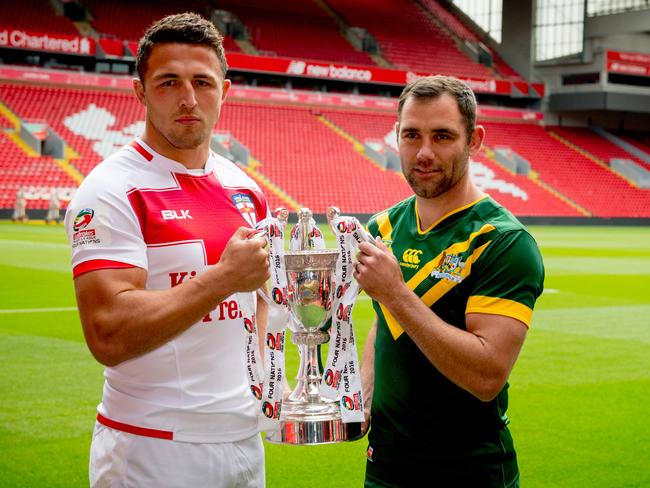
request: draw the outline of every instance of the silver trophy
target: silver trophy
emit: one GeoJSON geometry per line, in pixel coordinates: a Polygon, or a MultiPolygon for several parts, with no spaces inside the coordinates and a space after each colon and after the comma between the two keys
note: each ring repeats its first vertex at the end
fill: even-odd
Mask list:
{"type": "Polygon", "coordinates": [[[323,329],[331,315],[333,287],[333,275],[339,254],[337,249],[314,249],[314,236],[321,235],[308,209],[300,209],[298,222],[292,233],[296,249],[285,252],[285,264],[287,277],[288,301],[292,317],[289,327],[292,331],[292,340],[299,348],[300,364],[297,376],[297,386],[282,403],[279,430],[268,433],[267,440],[274,443],[304,445],[325,444],[357,439],[362,436],[361,422],[343,423],[338,400],[323,398],[320,393],[321,378],[319,346],[328,342],[331,336],[323,329]]]}

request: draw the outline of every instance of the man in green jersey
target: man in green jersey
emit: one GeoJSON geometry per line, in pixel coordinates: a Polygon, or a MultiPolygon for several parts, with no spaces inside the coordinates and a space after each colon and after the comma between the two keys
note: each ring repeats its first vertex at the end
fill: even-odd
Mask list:
{"type": "Polygon", "coordinates": [[[484,128],[476,125],[476,100],[469,86],[452,77],[426,77],[408,85],[400,96],[396,129],[403,173],[415,195],[374,216],[367,225],[377,245],[361,244],[354,276],[373,301],[377,317],[364,348],[362,364],[366,409],[371,412],[365,487],[519,487],[519,474],[513,442],[507,426],[507,380],[523,343],[531,320],[534,303],[543,290],[544,268],[535,240],[514,216],[473,184],[469,170],[469,157],[479,151],[485,135],[484,128]]]}

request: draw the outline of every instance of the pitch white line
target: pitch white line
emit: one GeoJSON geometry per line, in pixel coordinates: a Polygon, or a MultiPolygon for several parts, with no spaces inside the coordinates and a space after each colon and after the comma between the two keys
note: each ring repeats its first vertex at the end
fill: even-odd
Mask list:
{"type": "Polygon", "coordinates": [[[0,314],[10,314],[33,313],[38,313],[61,312],[77,311],[77,307],[59,307],[57,308],[43,308],[21,309],[0,309],[0,314]]]}
{"type": "Polygon", "coordinates": [[[0,239],[0,245],[19,246],[23,246],[47,248],[56,248],[58,249],[69,248],[69,244],[59,243],[54,243],[42,242],[27,240],[0,239]]]}

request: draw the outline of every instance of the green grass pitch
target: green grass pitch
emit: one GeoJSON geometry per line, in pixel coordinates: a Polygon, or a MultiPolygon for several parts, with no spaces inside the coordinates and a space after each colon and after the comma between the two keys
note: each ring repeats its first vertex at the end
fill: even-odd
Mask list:
{"type": "MultiPolygon", "coordinates": [[[[511,377],[509,417],[518,452],[523,487],[650,487],[650,228],[586,227],[530,227],[542,248],[547,272],[546,290],[536,306],[533,325],[511,377]]],[[[69,253],[62,226],[0,224],[0,459],[0,487],[87,487],[88,448],[103,379],[101,367],[93,360],[85,345],[76,311],[69,262],[69,253]]],[[[266,444],[267,486],[274,488],[361,486],[364,475],[366,440],[336,445],[295,447],[266,444]]],[[[361,345],[373,318],[369,300],[362,295],[355,309],[355,328],[361,345]]],[[[297,353],[288,349],[288,369],[297,367],[297,353]]]]}

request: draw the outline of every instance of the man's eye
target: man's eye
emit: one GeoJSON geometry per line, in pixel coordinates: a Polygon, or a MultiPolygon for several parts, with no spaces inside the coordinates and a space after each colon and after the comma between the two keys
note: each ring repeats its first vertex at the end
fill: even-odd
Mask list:
{"type": "Polygon", "coordinates": [[[174,84],[174,80],[166,80],[161,83],[161,86],[172,86],[174,84]]]}
{"type": "Polygon", "coordinates": [[[202,87],[209,86],[209,83],[207,81],[203,80],[197,80],[196,83],[197,85],[202,87]]]}

